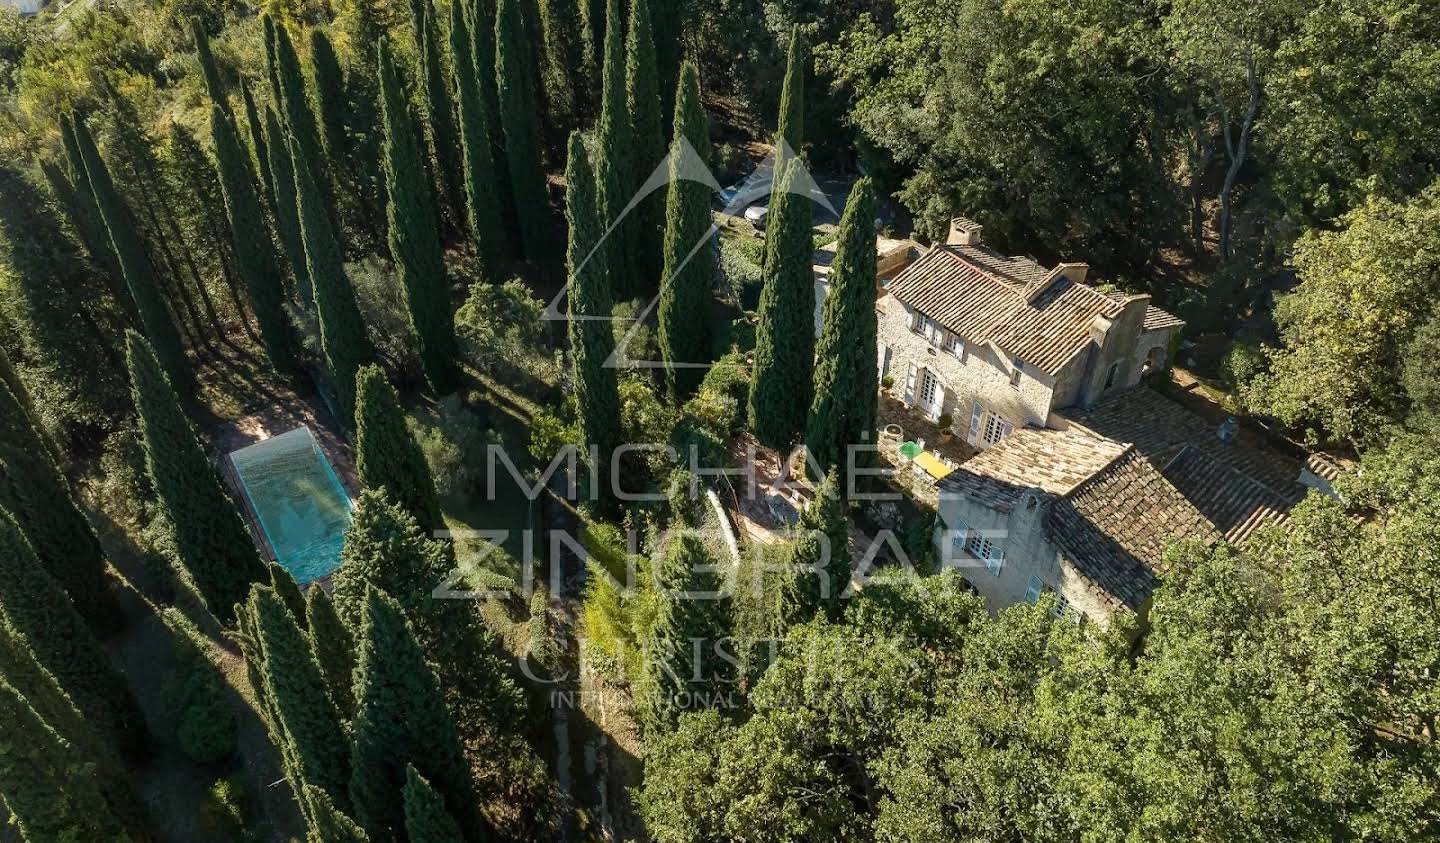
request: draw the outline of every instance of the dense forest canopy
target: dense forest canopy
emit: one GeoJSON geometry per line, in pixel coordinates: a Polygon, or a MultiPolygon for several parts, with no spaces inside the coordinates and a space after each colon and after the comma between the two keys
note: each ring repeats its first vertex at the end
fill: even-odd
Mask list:
{"type": "Polygon", "coordinates": [[[1409,840],[1440,838],[1440,179],[1440,13],[1426,0],[618,0],[106,0],[0,11],[0,723],[0,798],[22,840],[530,841],[1409,840]],[[1217,413],[1290,448],[1322,447],[1338,457],[1333,496],[1315,493],[1241,544],[1181,542],[1163,552],[1153,604],[1083,624],[1051,595],[995,612],[955,571],[938,571],[936,505],[911,494],[882,522],[863,501],[868,466],[845,456],[879,437],[892,378],[876,370],[876,232],[934,245],[962,213],[1004,254],[1084,263],[1102,293],[1144,293],[1185,320],[1174,375],[1217,413]],[[333,556],[322,576],[287,563],[231,453],[299,426],[314,434],[317,480],[285,504],[346,526],[305,551],[333,556]],[[800,444],[812,460],[803,493],[776,492],[755,510],[794,510],[760,538],[725,532],[743,469],[777,470],[800,444]],[[695,166],[728,188],[778,149],[764,230],[724,213],[695,166]],[[813,174],[840,198],[828,223],[803,197],[813,174]],[[850,542],[879,528],[893,551],[852,559],[850,542]],[[826,299],[815,306],[815,251],[827,249],[826,299]],[[553,554],[545,575],[527,565],[536,550],[553,554]]]}

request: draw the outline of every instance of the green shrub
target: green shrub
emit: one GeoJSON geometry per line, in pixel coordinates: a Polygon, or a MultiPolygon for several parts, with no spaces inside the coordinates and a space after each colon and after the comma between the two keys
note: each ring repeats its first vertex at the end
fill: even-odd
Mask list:
{"type": "Polygon", "coordinates": [[[1225,352],[1220,363],[1219,370],[1220,379],[1226,388],[1233,392],[1246,385],[1264,370],[1266,363],[1266,357],[1259,345],[1252,342],[1236,340],[1225,352]]]}
{"type": "Polygon", "coordinates": [[[421,376],[421,367],[416,344],[413,337],[405,289],[390,262],[375,256],[371,256],[346,265],[346,272],[354,289],[358,306],[364,318],[370,340],[381,357],[398,367],[398,374],[406,380],[418,380],[421,376]]]}
{"type": "Polygon", "coordinates": [[[162,694],[168,706],[168,720],[174,726],[181,751],[192,760],[201,763],[219,762],[231,756],[237,748],[236,715],[223,677],[208,655],[210,644],[192,622],[174,607],[164,611],[164,621],[172,632],[175,645],[176,662],[164,680],[162,694]]]}
{"type": "Polygon", "coordinates": [[[730,294],[743,310],[753,311],[757,308],[763,283],[763,240],[746,237],[722,237],[720,241],[720,270],[730,294]]]}
{"type": "MultiPolygon", "coordinates": [[[[620,352],[618,359],[632,361],[659,361],[658,342],[655,331],[650,325],[642,323],[637,328],[635,321],[648,302],[636,299],[616,303],[612,309],[615,348],[620,352]]],[[[634,368],[634,364],[627,364],[626,368],[634,368]]]]}
{"type": "Polygon", "coordinates": [[[251,802],[250,796],[237,774],[217,780],[209,789],[199,807],[199,822],[207,840],[246,840],[245,818],[249,814],[251,802]]]}
{"type": "Polygon", "coordinates": [[[487,468],[486,446],[498,440],[492,431],[487,430],[480,416],[469,408],[457,393],[441,399],[433,413],[427,413],[409,420],[409,426],[430,467],[438,493],[444,498],[478,492],[484,488],[487,468]]]}
{"type": "Polygon", "coordinates": [[[523,281],[514,278],[502,285],[480,284],[472,285],[468,299],[455,314],[455,328],[463,360],[479,371],[495,378],[506,385],[542,400],[551,400],[560,381],[561,367],[547,345],[551,322],[544,319],[545,301],[535,297],[523,281]]]}

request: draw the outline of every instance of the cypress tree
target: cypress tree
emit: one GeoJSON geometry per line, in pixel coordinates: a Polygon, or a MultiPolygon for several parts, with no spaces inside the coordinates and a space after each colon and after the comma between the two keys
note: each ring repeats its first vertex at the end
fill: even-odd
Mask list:
{"type": "Polygon", "coordinates": [[[385,144],[388,236],[391,254],[405,289],[411,325],[427,380],[438,395],[453,392],[459,379],[457,353],[446,272],[431,193],[426,174],[420,143],[413,130],[414,122],[409,111],[403,85],[384,38],[377,50],[385,144]]]}
{"type": "Polygon", "coordinates": [[[57,224],[54,213],[33,185],[7,166],[0,166],[0,264],[13,301],[11,326],[28,361],[64,390],[50,406],[83,425],[105,425],[124,412],[124,386],[110,366],[96,364],[101,359],[119,360],[108,324],[101,324],[105,312],[92,313],[91,306],[108,297],[106,288],[99,288],[69,236],[57,224]]]}
{"type": "Polygon", "coordinates": [[[98,640],[88,628],[59,584],[45,571],[11,514],[0,510],[0,617],[25,643],[38,660],[70,694],[88,720],[102,725],[109,736],[126,746],[136,743],[144,731],[144,720],[122,676],[110,665],[98,640]]]}
{"type": "Polygon", "coordinates": [[[194,392],[193,377],[170,312],[156,281],[149,261],[129,213],[122,202],[108,168],[100,157],[87,128],[83,122],[76,121],[74,125],[77,146],[123,274],[139,313],[146,337],[153,348],[175,390],[188,399],[194,392]]]}
{"type": "Polygon", "coordinates": [[[8,681],[0,677],[0,722],[7,724],[0,736],[0,793],[23,839],[37,841],[126,841],[132,838],[104,794],[95,763],[73,744],[61,737],[8,681]]]}
{"type": "Polygon", "coordinates": [[[795,155],[799,155],[803,141],[804,101],[805,76],[807,55],[803,37],[797,25],[792,30],[787,53],[787,61],[782,90],[776,137],[776,174],[780,173],[784,155],[783,150],[787,148],[795,155]]]}
{"type": "Polygon", "coordinates": [[[804,434],[811,397],[815,342],[813,326],[814,294],[810,198],[791,192],[802,169],[800,162],[792,160],[783,168],[779,190],[773,194],[767,229],[763,287],[759,304],[755,353],[749,392],[747,417],[758,440],[769,447],[785,450],[804,434]]]}
{"type": "Polygon", "coordinates": [[[438,599],[432,595],[438,583],[445,582],[456,566],[449,545],[428,539],[412,516],[380,490],[366,490],[358,499],[342,552],[342,563],[333,580],[335,608],[347,627],[356,628],[362,623],[365,594],[372,587],[399,601],[413,623],[427,655],[445,678],[445,689],[468,740],[498,724],[511,724],[524,708],[519,693],[493,652],[493,640],[473,601],[438,599]]]}
{"type": "Polygon", "coordinates": [[[309,33],[315,102],[323,146],[331,161],[347,162],[353,167],[348,139],[345,130],[349,117],[350,108],[346,91],[345,77],[330,39],[322,29],[312,28],[309,33]]]}
{"type": "Polygon", "coordinates": [[[575,0],[541,0],[537,4],[541,35],[542,60],[540,64],[549,125],[559,136],[579,126],[583,94],[588,90],[580,34],[580,12],[575,0]]]}
{"type": "Polygon", "coordinates": [[[407,427],[406,418],[397,393],[377,366],[369,365],[359,371],[356,388],[356,471],[363,487],[367,489],[384,489],[388,496],[412,515],[427,534],[445,527],[431,471],[422,451],[407,427]]]}
{"type": "Polygon", "coordinates": [[[283,566],[276,562],[271,561],[266,564],[271,589],[280,601],[289,611],[302,630],[306,628],[307,620],[306,603],[305,598],[294,578],[283,566]]]}
{"type": "Polygon", "coordinates": [[[446,810],[443,797],[418,773],[413,765],[406,765],[403,799],[406,832],[410,843],[463,843],[464,839],[458,825],[446,810]]]}
{"type": "Polygon", "coordinates": [[[272,23],[267,15],[265,19],[267,37],[273,32],[276,82],[280,86],[275,90],[273,99],[280,105],[288,138],[299,147],[299,154],[293,147],[290,151],[291,159],[302,159],[306,164],[316,185],[319,199],[328,220],[333,227],[337,219],[328,163],[316,118],[309,101],[299,60],[285,25],[272,23]]]}
{"type": "MultiPolygon", "coordinates": [[[[433,0],[418,0],[414,6],[420,16],[414,21],[423,87],[425,109],[432,151],[438,173],[446,216],[458,230],[465,217],[465,193],[460,141],[455,122],[455,111],[448,82],[450,75],[445,68],[440,26],[433,0]]],[[[382,111],[388,96],[382,63],[380,84],[382,95],[382,111]]],[[[392,121],[387,117],[387,150],[392,142],[392,121]]],[[[409,110],[403,110],[396,115],[410,122],[409,110]]],[[[432,201],[427,190],[424,195],[427,201],[432,201]]],[[[418,170],[424,175],[423,163],[418,170]]],[[[420,141],[415,141],[418,150],[420,141]]]]}
{"type": "Polygon", "coordinates": [[[226,234],[228,227],[224,209],[223,192],[213,163],[201,148],[193,133],[179,123],[171,122],[165,159],[167,176],[172,179],[179,225],[199,247],[196,260],[207,260],[205,267],[207,277],[218,275],[223,279],[236,320],[248,338],[258,343],[259,339],[249,323],[237,273],[232,245],[226,234]]]}
{"type": "Polygon", "coordinates": [[[124,767],[108,737],[99,730],[99,724],[86,718],[69,694],[50,671],[41,664],[25,638],[7,623],[0,622],[0,678],[9,683],[31,704],[37,714],[61,736],[92,758],[108,773],[124,771],[124,767]]]}
{"type": "Polygon", "coordinates": [[[139,317],[128,289],[95,196],[80,150],[74,124],[68,114],[60,117],[61,138],[65,152],[69,179],[73,188],[75,211],[72,221],[91,260],[92,265],[104,273],[111,288],[114,299],[132,325],[139,325],[139,317]]]}
{"type": "Polygon", "coordinates": [[[496,74],[496,51],[498,8],[497,0],[469,0],[464,11],[468,16],[467,26],[471,37],[472,66],[479,90],[480,98],[487,121],[486,128],[490,138],[492,158],[497,180],[497,187],[503,187],[508,173],[504,155],[505,135],[501,121],[496,74]]]}
{"type": "Polygon", "coordinates": [[[498,0],[495,47],[495,72],[500,121],[505,136],[505,151],[520,249],[526,258],[535,261],[545,256],[545,236],[548,199],[545,175],[542,165],[536,91],[525,21],[519,0],[498,0]]]}
{"type": "Polygon", "coordinates": [[[266,127],[269,167],[272,174],[272,207],[275,213],[276,226],[295,282],[295,293],[308,309],[314,306],[313,283],[308,270],[297,202],[294,169],[289,146],[274,109],[266,107],[266,127]]]}
{"type": "Polygon", "coordinates": [[[288,374],[298,371],[294,341],[288,314],[284,310],[284,287],[283,278],[255,188],[255,183],[246,157],[233,124],[218,107],[213,107],[211,117],[217,167],[238,271],[246,287],[259,327],[266,353],[276,370],[288,374]]]}
{"type": "MultiPolygon", "coordinates": [[[[263,203],[273,203],[276,189],[271,164],[269,146],[266,141],[264,130],[249,84],[241,84],[241,89],[248,133],[250,137],[251,149],[259,179],[258,185],[263,203]]],[[[277,212],[273,204],[266,204],[272,214],[277,212]]]]}
{"type": "Polygon", "coordinates": [[[324,677],[327,689],[343,720],[348,721],[354,711],[353,692],[354,653],[352,637],[347,627],[341,622],[333,604],[324,588],[315,585],[308,591],[306,604],[307,634],[312,653],[324,677]]]}
{"type": "Polygon", "coordinates": [[[821,333],[816,345],[815,389],[805,439],[811,456],[820,466],[841,465],[842,481],[848,471],[848,447],[875,443],[878,379],[873,352],[877,344],[877,320],[874,307],[876,268],[874,229],[875,199],[869,178],[862,178],[853,188],[840,221],[837,251],[830,278],[831,289],[823,304],[821,333]]]}
{"type": "Polygon", "coordinates": [[[306,843],[369,843],[370,839],[355,821],[338,809],[324,790],[308,784],[303,787],[302,798],[307,807],[309,830],[306,843]]]}
{"type": "Polygon", "coordinates": [[[148,343],[135,332],[127,333],[128,368],[150,480],[173,537],[176,553],[204,602],[221,623],[232,623],[234,605],[245,597],[252,583],[266,579],[266,572],[249,533],[214,466],[209,459],[148,343]]]}
{"type": "MultiPolygon", "coordinates": [[[[639,191],[664,160],[667,145],[663,124],[650,12],[647,0],[631,0],[626,53],[626,91],[628,111],[634,126],[632,164],[635,190],[639,191]]],[[[657,188],[642,198],[632,213],[635,217],[634,258],[637,275],[632,290],[644,296],[652,295],[657,288],[663,265],[663,238],[665,207],[665,192],[657,188]]]]}
{"type": "Polygon", "coordinates": [[[290,138],[290,154],[296,187],[298,211],[308,273],[313,285],[314,301],[319,320],[321,349],[334,383],[339,403],[340,422],[347,428],[353,428],[355,377],[360,367],[373,359],[374,352],[350,282],[344,270],[340,246],[334,232],[321,195],[297,142],[290,138]]]}
{"type": "Polygon", "coordinates": [[[273,737],[277,744],[285,743],[292,767],[288,772],[297,793],[305,784],[321,788],[342,811],[349,805],[347,786],[350,775],[346,736],[339,713],[326,688],[324,677],[293,615],[273,593],[259,591],[256,600],[256,631],[263,656],[266,690],[280,731],[273,737]]]}
{"type": "Polygon", "coordinates": [[[682,143],[688,145],[708,167],[709,145],[706,117],[700,102],[698,70],[687,61],[681,69],[675,109],[674,132],[666,208],[667,219],[663,246],[664,266],[658,312],[658,340],[664,366],[667,392],[676,402],[692,394],[699,384],[704,364],[709,363],[708,308],[713,271],[713,257],[709,242],[713,234],[709,190],[704,184],[683,177],[682,143]]]}
{"type": "Polygon", "coordinates": [[[638,288],[633,256],[636,221],[626,210],[636,187],[633,131],[626,93],[624,33],[621,22],[619,0],[607,0],[606,31],[602,69],[602,99],[600,119],[597,131],[596,181],[598,189],[598,211],[602,231],[609,231],[601,250],[611,287],[624,299],[638,288]]]}
{"type": "Polygon", "coordinates": [[[469,228],[483,276],[492,281],[500,281],[508,271],[509,247],[501,214],[490,127],[495,115],[488,107],[488,98],[481,93],[483,77],[488,81],[490,73],[480,74],[477,70],[476,41],[488,41],[488,36],[479,39],[469,29],[480,14],[474,7],[482,4],[475,0],[451,3],[451,46],[463,160],[465,194],[469,228]]]}
{"type": "Polygon", "coordinates": [[[656,63],[662,115],[670,114],[674,107],[683,57],[687,4],[674,0],[659,0],[652,12],[651,17],[654,41],[656,48],[656,63]]]}
{"type": "Polygon", "coordinates": [[[566,210],[569,233],[567,260],[568,295],[570,310],[569,333],[575,371],[574,383],[584,444],[596,447],[598,459],[591,470],[602,474],[608,491],[610,457],[621,438],[620,410],[615,369],[609,362],[614,350],[614,332],[610,321],[611,299],[605,264],[592,252],[600,237],[602,229],[596,213],[595,177],[579,131],[570,136],[566,174],[566,210]]]}
{"type": "MultiPolygon", "coordinates": [[[[268,585],[254,584],[245,603],[237,603],[234,608],[236,623],[229,636],[237,643],[244,661],[248,680],[256,702],[256,709],[270,734],[275,735],[280,734],[280,728],[266,689],[263,656],[258,633],[258,603],[260,594],[272,590],[268,585]]],[[[282,744],[279,748],[281,756],[282,769],[289,770],[288,751],[282,744]]]]}
{"type": "MultiPolygon", "coordinates": [[[[104,553],[93,529],[74,501],[64,476],[58,472],[45,451],[37,451],[8,440],[0,445],[0,505],[15,516],[43,568],[62,586],[80,614],[97,634],[106,635],[121,625],[121,613],[109,586],[104,553]]],[[[5,404],[14,402],[7,389],[0,388],[5,404]]]]}
{"type": "Polygon", "coordinates": [[[214,105],[220,108],[228,117],[232,116],[225,85],[211,50],[208,37],[199,18],[190,19],[190,29],[207,94],[214,105]]]}
{"type": "Polygon", "coordinates": [[[473,829],[478,823],[471,778],[456,727],[443,699],[438,678],[431,669],[400,606],[392,598],[373,588],[366,596],[364,623],[355,677],[356,714],[352,726],[352,769],[349,792],[361,825],[372,835],[388,837],[388,830],[404,827],[403,790],[407,761],[432,783],[443,796],[448,811],[473,829]]]}
{"type": "Polygon", "coordinates": [[[715,645],[729,634],[728,604],[719,597],[723,584],[702,538],[689,529],[674,536],[654,575],[661,596],[649,637],[646,676],[642,679],[641,720],[648,736],[672,729],[688,697],[700,702],[709,697],[707,689],[721,685],[730,677],[727,665],[718,657],[715,645]]]}

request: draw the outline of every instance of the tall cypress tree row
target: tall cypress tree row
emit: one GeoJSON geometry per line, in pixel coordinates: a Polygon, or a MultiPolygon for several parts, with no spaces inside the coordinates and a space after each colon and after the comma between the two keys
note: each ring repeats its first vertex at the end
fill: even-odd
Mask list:
{"type": "Polygon", "coordinates": [[[290,152],[292,157],[304,160],[317,187],[318,195],[330,224],[334,226],[338,220],[330,178],[330,172],[315,114],[311,109],[299,60],[285,25],[272,23],[268,15],[265,19],[267,38],[273,36],[276,80],[279,86],[274,92],[274,101],[280,104],[287,134],[299,148],[298,156],[294,148],[290,152]]]}
{"type": "MultiPolygon", "coordinates": [[[[628,111],[634,127],[632,160],[635,191],[639,190],[664,160],[667,145],[663,124],[649,3],[645,0],[631,0],[626,50],[626,91],[628,111]]],[[[656,291],[663,266],[663,239],[665,208],[665,192],[659,188],[643,197],[635,209],[634,260],[637,275],[632,290],[647,298],[656,291]]]]}
{"type": "Polygon", "coordinates": [[[595,177],[579,131],[570,136],[566,174],[566,211],[569,233],[566,264],[570,314],[569,335],[575,370],[574,383],[584,444],[597,448],[597,460],[591,471],[600,473],[608,495],[610,458],[621,437],[620,409],[615,368],[608,362],[614,351],[614,333],[609,317],[611,313],[611,298],[605,264],[591,253],[603,230],[596,212],[595,177]]]}
{"type": "MultiPolygon", "coordinates": [[[[98,635],[107,635],[121,624],[121,614],[109,587],[104,552],[92,527],[74,501],[65,478],[59,473],[46,452],[27,449],[22,442],[6,441],[0,444],[0,505],[15,516],[45,570],[63,587],[80,614],[98,635]]],[[[0,388],[3,403],[16,407],[7,387],[0,388]]]]}
{"type": "Polygon", "coordinates": [[[7,724],[0,738],[0,793],[23,839],[35,841],[124,841],[132,839],[120,817],[105,797],[97,768],[78,747],[61,737],[8,681],[0,677],[0,722],[7,724]]]}
{"type": "Polygon", "coordinates": [[[88,719],[101,725],[109,737],[123,745],[136,745],[143,737],[145,722],[123,678],[107,661],[104,649],[76,611],[65,591],[44,569],[11,514],[0,509],[0,618],[24,641],[41,665],[58,680],[88,719]]]}
{"type": "Polygon", "coordinates": [[[479,16],[477,0],[451,3],[450,36],[462,152],[468,224],[483,276],[493,282],[501,281],[508,270],[509,246],[500,207],[500,196],[492,152],[490,124],[495,119],[480,88],[488,87],[489,71],[482,75],[477,72],[476,37],[470,28],[479,16]]]}
{"type": "Polygon", "coordinates": [[[805,44],[800,30],[798,26],[792,28],[787,54],[787,61],[781,96],[776,139],[776,174],[780,172],[783,156],[783,150],[787,147],[795,156],[800,154],[803,141],[804,119],[804,93],[807,56],[805,44]]]}
{"type": "Polygon", "coordinates": [[[324,588],[314,586],[307,592],[306,605],[307,635],[312,653],[324,677],[326,687],[343,721],[348,721],[354,710],[353,694],[354,644],[349,630],[339,619],[333,604],[324,588]]]}
{"type": "Polygon", "coordinates": [[[424,775],[444,798],[447,810],[473,831],[479,826],[471,776],[454,722],[444,702],[439,683],[398,603],[374,588],[368,593],[356,673],[357,710],[352,725],[352,771],[349,793],[361,825],[373,836],[389,837],[389,830],[405,826],[403,790],[407,762],[424,775]]]}
{"type": "Polygon", "coordinates": [[[353,427],[355,395],[355,377],[360,367],[374,358],[374,352],[350,282],[344,270],[340,245],[334,233],[323,199],[296,140],[292,137],[289,141],[297,198],[297,205],[308,273],[313,285],[314,301],[319,320],[321,349],[336,389],[341,423],[347,428],[353,427]]]}
{"type": "Polygon", "coordinates": [[[204,267],[206,279],[218,276],[223,279],[236,320],[246,335],[253,341],[260,341],[249,322],[237,272],[232,244],[226,234],[228,227],[225,215],[223,193],[213,163],[201,148],[193,133],[179,123],[171,122],[164,157],[166,175],[172,182],[178,224],[196,246],[195,258],[204,267]]]}
{"type": "Polygon", "coordinates": [[[260,329],[261,339],[272,365],[280,372],[290,374],[298,371],[294,340],[288,314],[284,310],[284,280],[264,218],[248,159],[231,120],[217,106],[212,108],[211,121],[217,168],[238,271],[245,286],[260,329]]]}
{"type": "Polygon", "coordinates": [[[622,298],[629,298],[638,288],[634,259],[636,220],[626,209],[634,194],[636,186],[633,131],[626,93],[624,31],[621,22],[619,0],[607,0],[606,25],[602,70],[602,104],[597,136],[596,180],[598,188],[598,208],[601,231],[609,231],[601,250],[611,288],[622,298]]]}
{"type": "Polygon", "coordinates": [[[505,152],[520,248],[526,258],[534,261],[545,257],[546,223],[548,200],[546,181],[542,163],[536,91],[525,21],[519,0],[498,0],[495,34],[495,72],[500,121],[505,137],[505,152]]]}
{"type": "Polygon", "coordinates": [[[271,591],[289,611],[292,617],[303,631],[306,627],[307,619],[305,598],[293,576],[278,562],[270,561],[267,566],[271,591]]]}
{"type": "Polygon", "coordinates": [[[444,799],[412,765],[407,765],[403,793],[403,800],[406,832],[410,843],[463,843],[464,839],[458,825],[446,810],[444,799]]]}
{"type": "Polygon", "coordinates": [[[296,194],[295,172],[288,142],[274,110],[266,106],[266,132],[273,191],[271,198],[277,230],[295,282],[295,294],[306,308],[314,308],[313,284],[307,264],[296,194]]]}
{"type": "MultiPolygon", "coordinates": [[[[98,284],[64,230],[57,225],[52,208],[48,207],[35,187],[10,168],[0,165],[0,260],[14,304],[11,325],[30,364],[44,372],[63,392],[52,405],[82,426],[105,426],[124,412],[124,386],[111,366],[96,365],[97,360],[119,360],[111,332],[116,327],[102,306],[110,290],[98,284]]],[[[123,321],[123,312],[115,312],[116,321],[123,321]]]]}
{"type": "Polygon", "coordinates": [[[786,449],[804,434],[811,398],[815,343],[813,323],[814,304],[813,251],[810,198],[792,192],[803,169],[799,161],[791,159],[780,174],[779,190],[773,194],[767,229],[763,287],[759,304],[755,353],[749,392],[747,417],[758,440],[771,448],[786,449]]]}
{"type": "Polygon", "coordinates": [[[831,289],[823,304],[821,333],[816,345],[816,365],[813,397],[806,434],[806,444],[816,463],[823,466],[840,466],[843,481],[848,473],[848,447],[875,443],[878,381],[874,352],[877,345],[877,319],[874,307],[876,268],[874,225],[875,201],[870,179],[862,178],[853,188],[840,221],[837,251],[830,278],[831,289]]]}
{"type": "Polygon", "coordinates": [[[377,366],[370,365],[361,369],[357,378],[356,423],[356,470],[364,489],[384,489],[390,497],[412,515],[427,534],[445,527],[431,471],[419,445],[409,431],[397,393],[377,366]]]}
{"type": "Polygon", "coordinates": [[[211,50],[208,37],[199,18],[190,18],[190,29],[207,94],[214,105],[219,107],[228,116],[232,116],[225,85],[211,50]]]}
{"type": "Polygon", "coordinates": [[[682,142],[689,144],[702,163],[709,164],[709,143],[706,119],[700,100],[698,71],[687,61],[681,70],[676,100],[670,176],[666,207],[666,226],[663,248],[664,257],[658,319],[658,341],[665,368],[666,392],[676,401],[692,395],[702,378],[703,368],[693,366],[710,362],[707,312],[713,273],[713,258],[710,245],[713,228],[710,206],[710,190],[702,183],[682,178],[682,142]]]}
{"type": "Polygon", "coordinates": [[[72,697],[49,670],[40,662],[24,637],[9,624],[0,622],[0,678],[9,683],[29,702],[37,714],[61,736],[90,757],[107,776],[124,771],[124,766],[109,735],[103,732],[103,724],[87,719],[75,703],[72,697]]]}
{"type": "Polygon", "coordinates": [[[683,57],[687,4],[676,0],[657,0],[651,11],[651,19],[656,52],[657,77],[661,99],[662,115],[670,114],[674,107],[683,57]]]}
{"type": "Polygon", "coordinates": [[[306,784],[322,788],[341,811],[348,807],[349,761],[344,730],[339,713],[326,688],[324,677],[305,638],[290,612],[273,593],[259,591],[256,602],[256,631],[263,656],[266,689],[280,732],[271,736],[277,744],[285,744],[293,768],[287,771],[297,792],[306,784]]]}
{"type": "Polygon", "coordinates": [[[152,269],[131,217],[121,199],[108,169],[100,157],[84,122],[76,121],[74,127],[77,145],[123,274],[139,313],[145,334],[176,391],[187,398],[194,393],[193,376],[168,307],[155,279],[152,269]]]}
{"type": "Polygon", "coordinates": [[[388,235],[391,254],[405,290],[410,319],[426,378],[438,395],[454,391],[459,379],[453,321],[442,249],[420,142],[415,133],[402,82],[384,39],[376,49],[385,135],[385,159],[388,235]]]}
{"type": "Polygon", "coordinates": [[[234,606],[247,595],[251,583],[263,581],[267,576],[246,526],[207,455],[148,343],[135,332],[127,333],[128,367],[150,481],[173,536],[177,555],[207,607],[224,624],[234,621],[234,606]]]}
{"type": "MultiPolygon", "coordinates": [[[[463,227],[465,216],[465,193],[460,141],[455,122],[455,111],[448,82],[450,75],[445,66],[438,13],[432,0],[419,0],[414,6],[421,16],[414,22],[423,86],[425,109],[431,144],[447,217],[457,230],[463,227]]],[[[382,111],[384,107],[386,81],[381,77],[382,111]]]]}

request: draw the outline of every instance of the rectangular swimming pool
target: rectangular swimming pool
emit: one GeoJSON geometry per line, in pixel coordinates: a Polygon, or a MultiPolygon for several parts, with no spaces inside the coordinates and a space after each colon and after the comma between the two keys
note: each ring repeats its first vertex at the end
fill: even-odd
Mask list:
{"type": "Polygon", "coordinates": [[[230,459],[264,536],[279,563],[302,585],[321,578],[338,569],[343,538],[351,519],[351,501],[309,427],[300,427],[231,453],[230,459]]]}

